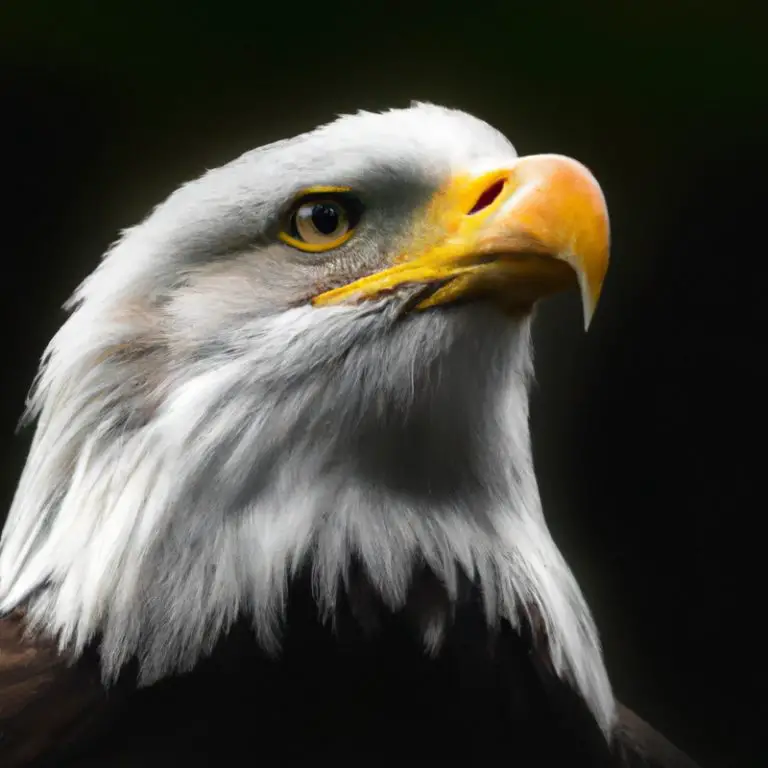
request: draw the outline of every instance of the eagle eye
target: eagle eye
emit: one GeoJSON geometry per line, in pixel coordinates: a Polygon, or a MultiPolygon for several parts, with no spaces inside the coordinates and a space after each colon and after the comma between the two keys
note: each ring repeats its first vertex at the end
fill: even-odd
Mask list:
{"type": "Polygon", "coordinates": [[[359,201],[350,194],[348,190],[322,191],[308,191],[295,201],[289,212],[285,226],[280,234],[280,239],[292,246],[305,251],[320,252],[336,248],[348,240],[353,233],[362,212],[359,201]]]}

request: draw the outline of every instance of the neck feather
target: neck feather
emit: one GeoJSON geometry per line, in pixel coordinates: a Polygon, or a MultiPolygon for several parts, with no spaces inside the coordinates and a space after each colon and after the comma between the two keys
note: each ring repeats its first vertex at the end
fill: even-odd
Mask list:
{"type": "MultiPolygon", "coordinates": [[[[515,325],[488,308],[468,308],[382,323],[382,313],[329,312],[320,326],[313,310],[299,309],[273,320],[254,319],[250,336],[241,332],[178,364],[182,342],[169,337],[160,344],[144,344],[136,354],[109,355],[116,329],[78,356],[69,348],[78,334],[78,312],[53,342],[31,405],[39,424],[0,548],[0,611],[26,603],[33,626],[58,637],[61,647],[77,655],[98,635],[105,681],[113,680],[128,659],[138,655],[144,684],[194,665],[241,614],[250,615],[259,642],[276,650],[289,581],[303,566],[311,566],[319,610],[331,616],[352,564],[359,563],[367,580],[394,611],[406,605],[414,572],[425,564],[441,581],[450,600],[459,600],[459,579],[468,578],[480,586],[489,625],[504,621],[516,626],[529,611],[542,619],[553,667],[580,690],[606,733],[614,720],[614,703],[590,612],[544,521],[533,470],[528,427],[528,384],[531,365],[528,321],[515,325]],[[162,390],[153,388],[145,367],[154,354],[166,366],[162,390]]],[[[426,650],[438,649],[447,615],[424,623],[426,650]]]]}

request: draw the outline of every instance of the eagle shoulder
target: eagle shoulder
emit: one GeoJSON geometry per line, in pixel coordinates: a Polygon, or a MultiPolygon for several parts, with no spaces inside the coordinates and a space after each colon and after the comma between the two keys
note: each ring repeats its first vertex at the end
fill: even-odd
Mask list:
{"type": "Polygon", "coordinates": [[[629,708],[617,702],[617,723],[614,733],[614,749],[621,768],[700,768],[697,764],[629,708]]]}
{"type": "Polygon", "coordinates": [[[0,764],[7,768],[32,764],[41,757],[60,750],[77,738],[85,726],[92,721],[104,694],[99,677],[98,665],[85,658],[74,664],[58,650],[55,641],[30,634],[25,625],[25,613],[22,608],[0,617],[0,764]]]}

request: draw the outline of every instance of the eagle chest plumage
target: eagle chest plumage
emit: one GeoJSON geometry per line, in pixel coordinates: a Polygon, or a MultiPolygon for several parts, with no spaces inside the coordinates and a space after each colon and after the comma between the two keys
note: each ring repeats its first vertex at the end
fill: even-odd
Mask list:
{"type": "Polygon", "coordinates": [[[425,657],[416,628],[424,602],[435,599],[433,579],[424,573],[421,594],[397,616],[371,596],[368,585],[349,586],[368,595],[362,602],[345,596],[333,626],[319,620],[308,577],[298,577],[291,590],[282,654],[276,659],[254,646],[251,627],[240,623],[194,671],[137,691],[133,668],[106,694],[99,681],[97,656],[89,652],[73,666],[66,666],[49,643],[30,648],[22,639],[20,614],[10,617],[1,624],[3,648],[28,648],[25,665],[0,670],[4,706],[0,747],[4,766],[120,766],[215,765],[234,761],[256,749],[279,750],[281,760],[328,759],[342,765],[384,764],[396,759],[469,760],[473,765],[508,753],[519,765],[620,766],[691,768],[692,763],[625,709],[621,713],[624,732],[610,748],[582,699],[554,673],[535,627],[488,633],[477,597],[470,585],[440,654],[425,657]]]}
{"type": "MultiPolygon", "coordinates": [[[[367,602],[363,621],[349,598],[342,599],[333,627],[318,619],[309,579],[302,576],[292,586],[281,654],[276,659],[255,648],[250,627],[239,624],[193,672],[135,691],[130,669],[106,696],[99,683],[97,660],[89,653],[70,669],[40,669],[47,691],[25,691],[30,703],[3,722],[6,765],[26,765],[31,755],[49,756],[41,765],[213,765],[252,752],[260,734],[270,734],[263,749],[277,749],[284,760],[314,757],[352,765],[363,759],[375,763],[403,756],[441,760],[460,755],[479,762],[507,752],[530,764],[613,765],[605,739],[581,698],[560,681],[527,631],[522,635],[507,628],[494,635],[488,634],[479,600],[468,593],[438,655],[424,656],[413,605],[394,615],[386,606],[367,602]]],[[[33,684],[27,667],[26,684],[33,684]]]]}
{"type": "Polygon", "coordinates": [[[70,317],[50,343],[29,402],[28,418],[37,422],[35,437],[0,543],[0,748],[5,765],[221,765],[245,753],[257,760],[327,758],[342,764],[416,757],[481,761],[505,755],[518,766],[688,765],[686,759],[615,702],[588,604],[547,529],[533,470],[528,424],[531,313],[538,298],[577,285],[589,324],[608,268],[608,219],[602,194],[589,170],[555,154],[520,158],[504,136],[475,117],[426,104],[403,110],[348,116],[299,137],[260,148],[182,187],[117,242],[72,299],[70,317]]]}

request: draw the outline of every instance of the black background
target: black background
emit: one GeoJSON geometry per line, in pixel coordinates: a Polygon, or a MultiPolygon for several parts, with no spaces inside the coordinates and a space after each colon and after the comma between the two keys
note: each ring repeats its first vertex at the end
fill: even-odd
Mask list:
{"type": "Polygon", "coordinates": [[[538,476],[552,530],[578,575],[601,627],[609,667],[619,696],[709,767],[765,765],[762,732],[764,573],[762,472],[765,460],[763,291],[765,286],[767,105],[758,2],[520,2],[375,4],[331,2],[192,2],[136,3],[28,0],[0,7],[0,138],[2,142],[2,375],[0,508],[7,509],[30,437],[12,434],[40,354],[64,316],[59,307],[121,229],[136,222],[177,184],[264,142],[308,129],[340,112],[401,106],[416,98],[464,108],[498,126],[524,154],[552,151],[572,155],[587,164],[602,182],[612,214],[613,262],[592,330],[584,336],[575,295],[549,301],[537,321],[537,384],[532,413],[538,476]]]}

